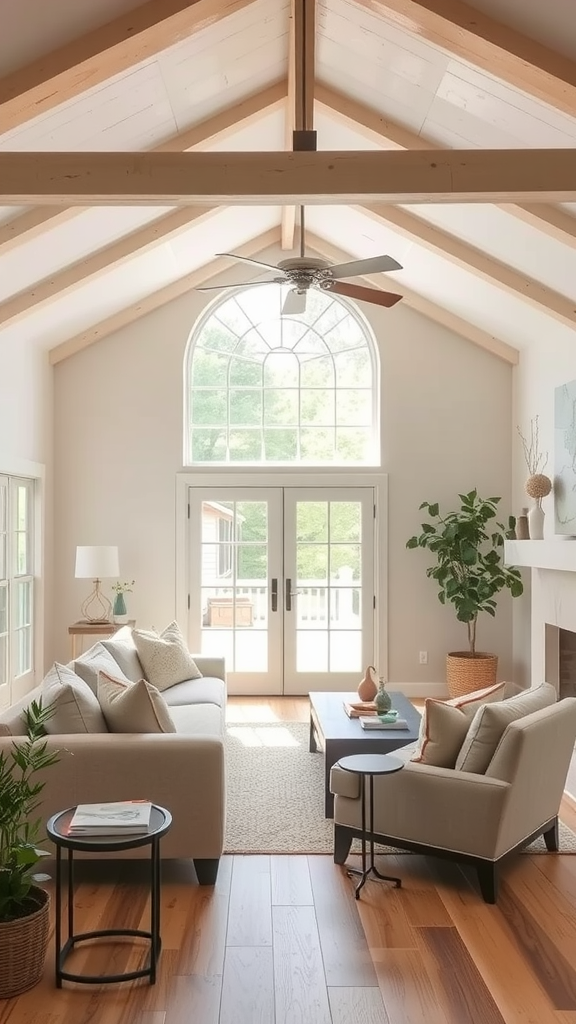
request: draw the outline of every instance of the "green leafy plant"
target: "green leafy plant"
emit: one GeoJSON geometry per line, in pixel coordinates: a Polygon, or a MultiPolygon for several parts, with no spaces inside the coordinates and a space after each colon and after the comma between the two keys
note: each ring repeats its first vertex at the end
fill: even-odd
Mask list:
{"type": "Polygon", "coordinates": [[[0,753],[0,922],[24,917],[33,910],[30,891],[35,879],[32,871],[40,859],[48,854],[37,848],[36,844],[43,820],[34,818],[34,813],[39,805],[39,796],[45,784],[36,774],[57,762],[59,756],[58,751],[49,751],[45,739],[45,724],[54,712],[53,706],[43,707],[40,700],[31,702],[25,713],[27,738],[13,743],[11,751],[0,753]]]}
{"type": "Polygon", "coordinates": [[[461,508],[445,515],[441,514],[438,503],[423,502],[419,507],[427,510],[429,521],[421,524],[421,532],[407,540],[407,548],[426,548],[435,555],[435,563],[427,569],[427,576],[435,580],[439,586],[438,597],[442,604],[449,602],[455,606],[457,620],[467,624],[469,652],[473,656],[476,652],[476,631],[478,615],[483,612],[496,616],[496,595],[506,587],[514,598],[520,596],[524,590],[519,569],[504,566],[502,560],[504,540],[514,528],[515,518],[509,516],[508,527],[496,520],[499,497],[480,499],[475,488],[467,494],[459,494],[461,508]]]}

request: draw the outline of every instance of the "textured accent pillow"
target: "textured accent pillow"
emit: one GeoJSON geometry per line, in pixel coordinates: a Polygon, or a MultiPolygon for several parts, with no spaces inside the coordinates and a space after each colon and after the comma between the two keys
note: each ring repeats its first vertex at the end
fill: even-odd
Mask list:
{"type": "Polygon", "coordinates": [[[429,698],[425,700],[424,730],[419,739],[418,747],[411,761],[452,769],[470,726],[470,719],[460,708],[439,700],[429,698]]]}
{"type": "Polygon", "coordinates": [[[55,663],[45,677],[41,685],[41,694],[44,707],[54,704],[54,712],[45,725],[47,734],[95,733],[108,733],[106,723],[99,702],[87,683],[67,666],[55,663]]]}
{"type": "Polygon", "coordinates": [[[505,683],[501,682],[480,690],[475,691],[444,701],[434,698],[426,699],[420,725],[418,743],[415,754],[411,760],[441,767],[453,767],[473,717],[479,707],[486,702],[499,700],[503,696],[505,683]],[[460,713],[461,718],[441,709],[445,708],[457,709],[460,713]],[[459,734],[461,738],[452,758],[453,747],[459,734]],[[444,742],[440,732],[445,728],[448,734],[444,742]],[[428,721],[429,713],[432,717],[432,722],[428,721]]]}
{"type": "Polygon", "coordinates": [[[145,679],[133,683],[112,677],[101,671],[98,681],[97,692],[102,711],[110,732],[117,733],[175,733],[176,729],[166,704],[158,690],[145,679]]]}
{"type": "Polygon", "coordinates": [[[556,692],[554,686],[544,683],[537,687],[526,690],[514,697],[496,703],[483,705],[475,714],[466,737],[456,761],[456,769],[476,773],[485,773],[508,724],[536,711],[556,703],[556,692]]]}
{"type": "MultiPolygon", "coordinates": [[[[130,681],[109,651],[104,646],[100,640],[74,661],[74,670],[88,685],[95,695],[97,691],[98,677],[100,671],[109,673],[128,682],[130,681]]],[[[143,675],[140,671],[138,678],[143,675]]]]}
{"type": "MultiPolygon", "coordinates": [[[[140,660],[129,628],[125,626],[127,634],[122,630],[122,636],[117,633],[112,638],[102,640],[101,644],[110,654],[125,677],[132,682],[137,682],[144,676],[144,670],[140,660]]],[[[111,675],[115,674],[111,669],[111,675]]]]}
{"type": "Polygon", "coordinates": [[[187,647],[185,640],[176,621],[172,621],[160,634],[153,631],[134,629],[132,634],[140,660],[144,669],[145,678],[161,691],[189,679],[203,678],[187,647]]]}

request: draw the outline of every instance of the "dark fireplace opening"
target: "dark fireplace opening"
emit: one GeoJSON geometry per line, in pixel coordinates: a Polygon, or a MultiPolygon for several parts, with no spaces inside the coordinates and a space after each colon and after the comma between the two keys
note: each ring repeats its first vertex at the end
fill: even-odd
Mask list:
{"type": "Polygon", "coordinates": [[[576,632],[559,627],[558,634],[558,691],[559,699],[576,696],[576,632]]]}

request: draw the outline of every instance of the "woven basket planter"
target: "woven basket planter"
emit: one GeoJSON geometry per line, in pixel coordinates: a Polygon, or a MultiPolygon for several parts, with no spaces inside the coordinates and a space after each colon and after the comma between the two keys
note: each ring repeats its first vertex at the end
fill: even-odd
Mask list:
{"type": "Polygon", "coordinates": [[[497,655],[486,653],[478,652],[473,655],[469,652],[452,652],[447,655],[446,662],[446,669],[447,685],[450,697],[457,697],[487,687],[496,683],[498,660],[497,655]]]}
{"type": "Polygon", "coordinates": [[[48,892],[34,885],[29,892],[38,908],[27,916],[7,922],[0,922],[0,999],[7,999],[19,995],[36,985],[42,977],[48,944],[50,900],[48,892]]]}

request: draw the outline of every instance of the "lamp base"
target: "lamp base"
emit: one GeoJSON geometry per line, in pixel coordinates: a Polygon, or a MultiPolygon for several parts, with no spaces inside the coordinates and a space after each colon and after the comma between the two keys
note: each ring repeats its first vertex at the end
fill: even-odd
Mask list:
{"type": "Polygon", "coordinates": [[[106,623],[111,621],[112,606],[110,600],[101,593],[99,579],[94,579],[94,589],[85,601],[81,604],[81,613],[83,617],[83,621],[93,624],[106,623]]]}

